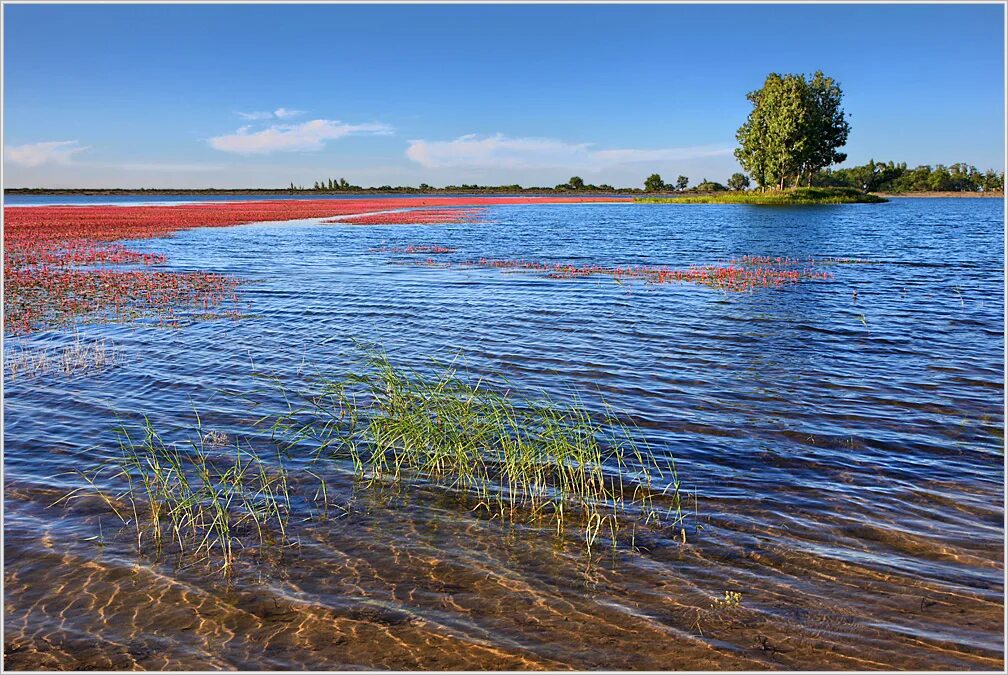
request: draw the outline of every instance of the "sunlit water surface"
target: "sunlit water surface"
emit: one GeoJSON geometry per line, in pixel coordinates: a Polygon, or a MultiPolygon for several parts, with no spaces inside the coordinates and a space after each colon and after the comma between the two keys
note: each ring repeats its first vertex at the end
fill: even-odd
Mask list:
{"type": "MultiPolygon", "coordinates": [[[[81,325],[79,339],[107,338],[120,353],[119,364],[84,376],[5,377],[5,650],[8,667],[117,668],[691,668],[1001,668],[1003,664],[1003,208],[1001,200],[897,199],[887,204],[795,208],[627,205],[501,206],[487,209],[480,224],[357,227],[302,221],[195,230],[135,245],[167,256],[171,269],[202,269],[242,276],[250,319],[206,321],[181,328],[81,325]],[[327,466],[334,501],[354,501],[345,518],[295,517],[291,534],[299,543],[278,560],[239,565],[231,579],[170,555],[138,555],[132,534],[94,499],[49,508],[50,503],[82,483],[68,472],[116,455],[115,416],[146,414],[166,433],[192,424],[198,409],[204,426],[241,436],[260,412],[220,390],[253,391],[256,371],[294,381],[315,366],[339,373],[358,358],[353,340],[381,344],[396,364],[420,367],[457,356],[474,375],[505,376],[516,387],[566,400],[577,390],[594,406],[600,396],[635,422],[656,453],[675,458],[691,512],[684,545],[676,532],[660,532],[587,560],[575,534],[563,544],[546,530],[506,526],[427,489],[409,492],[390,503],[351,488],[344,465],[327,466]],[[834,279],[738,294],[689,285],[654,285],[603,278],[563,280],[480,269],[428,268],[397,264],[411,258],[368,249],[432,243],[459,249],[438,259],[515,258],[612,265],[659,264],[681,267],[747,255],[857,258],[865,263],[830,266],[834,279]],[[742,593],[738,608],[711,607],[728,590],[742,593]]],[[[75,339],[71,330],[7,340],[7,348],[57,348],[75,339]]]]}

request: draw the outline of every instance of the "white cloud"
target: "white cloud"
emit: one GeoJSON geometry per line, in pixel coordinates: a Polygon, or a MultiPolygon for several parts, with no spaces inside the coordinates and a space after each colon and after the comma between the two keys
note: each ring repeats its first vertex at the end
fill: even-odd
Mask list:
{"type": "Polygon", "coordinates": [[[410,140],[406,153],[408,158],[428,168],[465,167],[510,168],[534,168],[567,167],[588,170],[598,170],[608,166],[641,162],[672,161],[730,155],[733,148],[725,146],[702,146],[650,149],[622,149],[596,150],[592,143],[571,143],[551,138],[511,138],[499,133],[491,136],[467,135],[448,141],[410,140]]]}
{"type": "Polygon", "coordinates": [[[277,109],[272,114],[277,118],[281,119],[298,116],[304,114],[305,111],[298,110],[292,109],[287,109],[282,107],[277,109]]]}
{"type": "Polygon", "coordinates": [[[317,119],[295,125],[285,124],[276,124],[264,129],[253,131],[251,126],[242,127],[234,133],[210,138],[208,143],[217,150],[242,154],[253,154],[283,151],[321,150],[327,141],[337,139],[350,135],[362,134],[383,135],[392,133],[392,127],[381,123],[349,124],[333,120],[317,119]]]}
{"type": "Polygon", "coordinates": [[[279,119],[284,119],[298,116],[304,114],[305,111],[280,107],[273,111],[236,112],[237,115],[244,119],[254,121],[258,120],[279,119]]]}
{"type": "Polygon", "coordinates": [[[74,154],[89,149],[85,146],[80,146],[78,141],[58,141],[42,142],[9,147],[5,149],[5,159],[15,164],[28,167],[35,167],[50,163],[69,164],[74,154]]]}
{"type": "Polygon", "coordinates": [[[268,111],[260,112],[243,112],[237,111],[236,114],[240,117],[247,120],[258,120],[273,119],[273,113],[268,111]]]}

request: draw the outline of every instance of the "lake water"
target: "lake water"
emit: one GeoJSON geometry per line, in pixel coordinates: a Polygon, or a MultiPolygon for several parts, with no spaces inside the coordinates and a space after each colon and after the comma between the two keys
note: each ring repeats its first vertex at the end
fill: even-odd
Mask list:
{"type": "MultiPolygon", "coordinates": [[[[995,199],[895,199],[886,204],[794,208],[610,204],[494,206],[475,224],[358,227],[302,221],[192,230],[130,246],[167,255],[169,269],[200,269],[240,275],[249,319],[201,322],[182,328],[81,325],[80,339],[107,338],[120,353],[119,364],[85,376],[4,377],[5,643],[7,667],[121,668],[738,669],[1001,669],[1004,644],[1004,212],[995,199]],[[660,530],[589,562],[580,546],[532,527],[510,527],[458,506],[435,489],[418,489],[391,502],[352,489],[344,464],[321,464],[337,500],[357,500],[345,518],[293,518],[290,533],[300,542],[279,560],[240,566],[230,579],[169,555],[138,555],[134,538],[95,500],[48,506],[82,481],[68,472],[116,455],[115,416],[146,414],[166,433],[193,423],[195,407],[205,427],[240,436],[260,411],[222,390],[260,392],[253,371],[296,382],[309,367],[344,370],[355,357],[354,339],[382,345],[396,364],[419,367],[458,355],[474,376],[506,376],[514,387],[569,400],[572,390],[604,400],[636,423],[656,454],[675,459],[690,510],[687,542],[660,530]],[[438,244],[458,249],[439,261],[498,258],[683,267],[750,255],[853,258],[861,262],[829,266],[833,279],[745,293],[604,278],[560,279],[488,269],[408,265],[406,257],[373,249],[438,244]],[[741,594],[737,607],[716,607],[727,590],[741,594]]],[[[66,329],[7,339],[5,350],[66,346],[75,336],[66,329]]],[[[267,392],[265,408],[282,402],[267,392]]]]}

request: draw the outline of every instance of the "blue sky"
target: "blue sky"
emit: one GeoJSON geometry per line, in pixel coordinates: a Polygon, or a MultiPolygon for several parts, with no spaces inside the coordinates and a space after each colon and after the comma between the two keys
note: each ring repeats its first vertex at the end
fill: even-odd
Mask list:
{"type": "Polygon", "coordinates": [[[749,113],[745,93],[760,86],[767,72],[825,72],[841,82],[852,127],[848,164],[877,159],[922,164],[968,162],[982,168],[1004,169],[1004,7],[991,5],[762,5],[527,6],[342,5],[4,6],[4,162],[6,186],[93,187],[271,187],[341,176],[361,185],[474,183],[554,185],[577,173],[590,182],[637,186],[651,173],[723,180],[738,168],[732,155],[735,131],[749,113]]]}

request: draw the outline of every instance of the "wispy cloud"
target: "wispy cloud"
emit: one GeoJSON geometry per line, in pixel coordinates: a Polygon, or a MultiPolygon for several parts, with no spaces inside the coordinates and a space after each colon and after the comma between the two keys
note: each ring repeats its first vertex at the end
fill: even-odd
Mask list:
{"type": "Polygon", "coordinates": [[[236,111],[236,114],[243,119],[248,120],[258,120],[273,119],[274,117],[273,113],[268,111],[260,112],[246,112],[236,111]]]}
{"type": "Polygon", "coordinates": [[[283,107],[276,109],[273,113],[276,118],[283,119],[302,115],[305,111],[298,110],[294,109],[287,109],[283,107]]]}
{"type": "Polygon", "coordinates": [[[35,167],[50,163],[68,164],[74,155],[87,149],[87,146],[81,146],[77,140],[71,141],[52,141],[35,143],[5,148],[5,159],[15,164],[30,167],[35,167]]]}
{"type": "Polygon", "coordinates": [[[252,121],[275,119],[285,119],[302,115],[305,111],[280,107],[273,111],[236,112],[241,118],[252,121]]]}
{"type": "Polygon", "coordinates": [[[194,162],[190,163],[129,161],[124,162],[79,160],[75,156],[79,153],[90,148],[90,146],[81,146],[78,141],[49,141],[5,148],[5,160],[17,166],[31,168],[58,165],[78,170],[92,170],[96,169],[144,173],[172,173],[213,172],[225,169],[226,165],[194,162]]]}
{"type": "Polygon", "coordinates": [[[511,138],[499,133],[491,136],[466,135],[447,141],[410,140],[406,153],[408,158],[428,168],[465,167],[506,168],[512,169],[565,167],[596,170],[609,166],[639,162],[661,162],[730,155],[733,148],[726,146],[700,146],[648,149],[623,148],[599,150],[591,143],[572,143],[550,138],[521,137],[511,138]]]}
{"type": "Polygon", "coordinates": [[[348,124],[335,120],[317,119],[298,124],[274,124],[266,128],[254,131],[251,125],[240,128],[235,133],[209,138],[209,145],[218,150],[241,154],[257,154],[282,151],[301,151],[322,149],[327,141],[334,140],[351,135],[385,135],[393,133],[391,126],[381,123],[348,124]]]}

